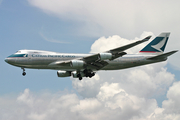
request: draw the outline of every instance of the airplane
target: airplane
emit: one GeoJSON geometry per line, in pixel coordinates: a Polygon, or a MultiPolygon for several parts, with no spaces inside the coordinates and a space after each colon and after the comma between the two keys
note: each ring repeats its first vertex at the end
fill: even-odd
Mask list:
{"type": "Polygon", "coordinates": [[[116,70],[134,67],[158,62],[166,61],[168,57],[169,56],[177,52],[179,50],[170,51],[172,52],[163,53],[165,49],[170,33],[168,32],[164,32],[159,35],[141,50],[140,50],[138,54],[129,55],[125,52],[124,51],[137,45],[147,41],[152,37],[148,36],[145,38],[129,44],[113,49],[107,51],[94,54],[75,54],[52,52],[48,51],[36,50],[20,50],[13,54],[5,58],[5,62],[14,66],[21,67],[23,71],[22,75],[24,76],[26,75],[25,68],[36,69],[49,69],[58,70],[57,72],[57,76],[60,77],[68,77],[72,76],[74,78],[79,78],[80,81],[84,77],[88,77],[90,78],[94,76],[97,71],[102,70],[116,70]]]}

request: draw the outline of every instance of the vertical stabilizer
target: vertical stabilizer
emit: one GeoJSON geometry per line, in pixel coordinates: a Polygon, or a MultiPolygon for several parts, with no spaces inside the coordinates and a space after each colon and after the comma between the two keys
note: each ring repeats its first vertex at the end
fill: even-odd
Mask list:
{"type": "Polygon", "coordinates": [[[164,51],[170,34],[169,32],[166,33],[162,33],[154,39],[146,46],[139,52],[142,53],[146,53],[149,54],[147,53],[154,54],[162,54],[164,51]]]}

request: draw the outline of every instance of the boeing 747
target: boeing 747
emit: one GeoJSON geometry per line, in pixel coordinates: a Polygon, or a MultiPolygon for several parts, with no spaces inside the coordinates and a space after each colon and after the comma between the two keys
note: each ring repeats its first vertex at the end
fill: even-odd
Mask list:
{"type": "Polygon", "coordinates": [[[97,71],[102,70],[116,70],[134,67],[153,63],[160,62],[167,60],[167,57],[178,51],[176,50],[170,52],[164,53],[163,53],[165,49],[170,33],[162,33],[154,39],[146,46],[140,51],[139,50],[139,54],[129,55],[125,52],[124,51],[130,48],[147,41],[152,37],[150,36],[149,36],[141,40],[139,40],[130,44],[113,49],[103,52],[95,54],[74,54],[62,53],[46,51],[36,50],[20,50],[17,52],[5,58],[5,61],[11,65],[19,67],[23,69],[23,73],[21,74],[24,76],[26,75],[25,68],[38,69],[49,69],[58,70],[57,72],[57,76],[60,77],[67,77],[71,76],[74,78],[79,78],[80,81],[84,77],[88,77],[90,78],[94,76],[97,71]]]}

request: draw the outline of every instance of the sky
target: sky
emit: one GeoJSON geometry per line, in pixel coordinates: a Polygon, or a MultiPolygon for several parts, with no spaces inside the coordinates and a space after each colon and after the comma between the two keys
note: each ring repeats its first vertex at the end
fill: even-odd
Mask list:
{"type": "Polygon", "coordinates": [[[111,71],[99,71],[92,79],[86,78],[80,81],[71,77],[63,78],[58,78],[55,70],[40,70],[26,69],[27,76],[22,76],[22,72],[21,68],[15,67],[8,64],[4,61],[6,57],[21,49],[44,50],[65,53],[93,53],[100,52],[127,44],[133,41],[141,39],[152,34],[151,40],[126,51],[128,54],[135,54],[140,50],[154,38],[162,32],[171,32],[170,37],[165,52],[173,50],[179,50],[180,46],[180,38],[179,34],[180,28],[180,10],[179,6],[180,2],[176,0],[128,0],[124,1],[120,0],[92,0],[90,1],[76,0],[0,0],[0,76],[0,120],[12,120],[16,119],[23,120],[47,120],[52,119],[56,120],[63,119],[72,120],[70,119],[79,120],[89,119],[100,120],[104,120],[108,119],[117,120],[121,119],[126,120],[168,120],[172,119],[176,120],[180,120],[180,89],[180,74],[179,76],[180,68],[179,60],[180,58],[180,53],[178,52],[169,57],[168,61],[123,70],[111,71]]]}

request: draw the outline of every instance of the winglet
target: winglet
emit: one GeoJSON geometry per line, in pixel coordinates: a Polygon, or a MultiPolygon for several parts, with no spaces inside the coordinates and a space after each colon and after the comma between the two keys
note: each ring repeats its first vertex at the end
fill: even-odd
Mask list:
{"type": "Polygon", "coordinates": [[[152,36],[149,36],[143,39],[144,41],[148,41],[152,36]]]}

